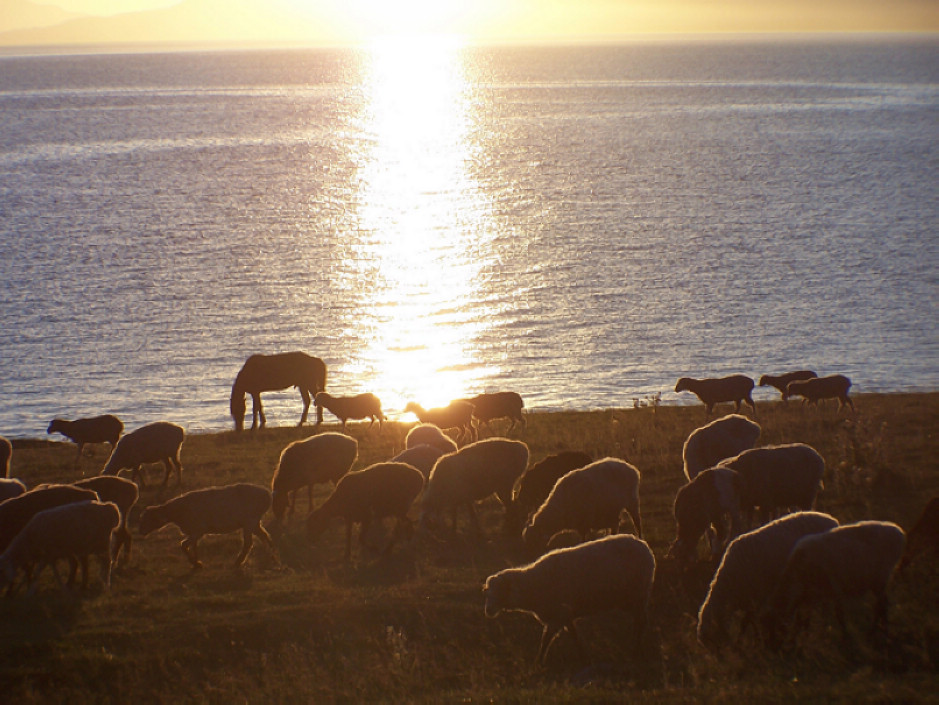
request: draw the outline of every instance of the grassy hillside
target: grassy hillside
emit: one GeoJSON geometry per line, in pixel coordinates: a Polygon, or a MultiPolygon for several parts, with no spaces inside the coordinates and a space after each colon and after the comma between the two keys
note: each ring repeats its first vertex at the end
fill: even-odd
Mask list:
{"type": "MultiPolygon", "coordinates": [[[[235,535],[206,538],[200,546],[205,569],[191,573],[173,526],[135,542],[131,564],[115,573],[111,593],[102,592],[95,568],[93,586],[83,594],[64,595],[47,572],[35,595],[0,599],[0,692],[5,702],[436,702],[445,701],[551,702],[752,700],[921,700],[939,693],[939,567],[924,559],[892,587],[890,641],[874,644],[867,636],[869,604],[849,610],[856,640],[843,645],[837,626],[820,616],[813,619],[810,636],[783,653],[769,654],[749,643],[715,657],[694,640],[695,618],[713,568],[703,561],[684,575],[665,555],[675,530],[670,505],[682,482],[681,449],[684,438],[705,420],[703,407],[647,407],[634,409],[532,414],[520,437],[530,445],[533,461],[564,448],[624,458],[640,468],[643,525],[658,562],[650,625],[640,655],[631,651],[630,620],[617,614],[581,622],[587,652],[582,654],[566,634],[557,638],[543,669],[533,666],[541,628],[528,614],[510,614],[491,620],[483,616],[481,586],[487,575],[521,560],[520,540],[500,533],[501,508],[493,497],[482,504],[485,540],[475,539],[464,524],[457,540],[431,537],[399,548],[385,558],[355,548],[352,562],[343,561],[344,529],[337,523],[313,545],[303,536],[304,495],[279,542],[280,565],[259,545],[241,573],[230,568],[241,542],[235,535]]],[[[758,405],[763,444],[802,441],[818,449],[828,464],[818,507],[845,522],[866,518],[887,519],[909,528],[929,497],[939,494],[939,394],[858,396],[856,417],[775,403],[758,405]]],[[[279,452],[288,442],[312,434],[313,428],[271,428],[259,433],[194,435],[183,444],[184,489],[245,480],[269,485],[279,452]]],[[[29,484],[73,479],[73,444],[36,440],[15,442],[12,473],[29,484]]],[[[360,445],[357,469],[401,451],[407,425],[387,424],[383,432],[349,425],[360,445]]],[[[163,467],[152,468],[131,525],[142,507],[175,496],[178,488],[159,489],[163,467]]],[[[106,447],[97,447],[81,461],[85,475],[98,473],[106,458],[106,447]]],[[[322,501],[330,488],[320,486],[315,501],[322,501]]]]}

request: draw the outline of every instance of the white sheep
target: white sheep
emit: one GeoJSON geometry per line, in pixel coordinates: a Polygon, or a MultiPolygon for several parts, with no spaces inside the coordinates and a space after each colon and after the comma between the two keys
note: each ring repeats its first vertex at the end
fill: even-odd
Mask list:
{"type": "Polygon", "coordinates": [[[808,403],[818,406],[819,400],[833,398],[839,401],[839,412],[846,406],[850,406],[852,411],[856,411],[852,401],[847,394],[852,384],[850,379],[841,374],[790,382],[787,388],[787,396],[803,396],[803,404],[808,403]]]}
{"type": "Polygon", "coordinates": [[[530,565],[504,570],[489,577],[485,584],[485,615],[493,618],[503,611],[521,611],[530,613],[544,625],[537,661],[543,665],[549,646],[562,630],[567,629],[583,648],[574,622],[583,617],[621,610],[630,614],[634,621],[637,653],[645,627],[655,571],[655,561],[652,551],[644,541],[629,535],[616,535],[548,553],[530,565]]]}
{"type": "Polygon", "coordinates": [[[312,509],[312,485],[330,482],[335,483],[350,470],[358,455],[358,443],[354,438],[340,433],[328,432],[290,443],[282,451],[272,479],[271,489],[273,498],[274,525],[278,526],[283,519],[290,501],[290,493],[304,487],[309,487],[310,509],[312,509]]]}
{"type": "Polygon", "coordinates": [[[73,584],[78,565],[82,567],[82,588],[87,587],[88,571],[88,556],[93,555],[98,557],[101,567],[102,583],[109,589],[112,562],[111,545],[112,532],[119,525],[121,518],[119,509],[113,502],[84,501],[59,506],[36,513],[12,541],[0,557],[0,580],[11,587],[19,569],[26,573],[26,581],[31,593],[36,580],[46,566],[51,566],[60,585],[65,588],[56,568],[56,560],[69,560],[71,566],[69,584],[73,584]]]}
{"type": "Polygon", "coordinates": [[[386,517],[395,517],[396,523],[389,544],[383,549],[386,553],[391,551],[397,537],[402,533],[411,534],[412,530],[407,513],[424,486],[424,478],[413,466],[398,462],[385,462],[372,465],[362,470],[348,473],[341,478],[328,498],[308,516],[307,523],[308,535],[313,538],[322,532],[333,518],[342,517],[346,525],[346,559],[351,558],[351,540],[353,524],[361,524],[360,542],[366,537],[373,522],[379,522],[386,517]]]}
{"type": "Polygon", "coordinates": [[[411,428],[408,432],[405,439],[405,446],[407,450],[420,445],[429,445],[438,449],[445,453],[455,452],[458,448],[457,443],[447,435],[438,427],[433,424],[428,423],[424,424],[419,424],[411,428]]]}
{"type": "Polygon", "coordinates": [[[84,445],[90,443],[108,443],[112,453],[123,431],[123,423],[118,417],[109,414],[86,418],[82,418],[72,421],[60,418],[56,418],[51,421],[47,429],[47,434],[59,433],[65,436],[77,444],[77,451],[74,462],[74,467],[78,469],[84,445]]]}
{"type": "Polygon", "coordinates": [[[635,467],[622,460],[614,458],[604,458],[581,468],[571,471],[559,479],[542,505],[532,516],[523,531],[523,539],[530,549],[541,552],[555,533],[568,529],[575,529],[586,539],[592,531],[607,529],[613,534],[619,531],[621,515],[624,510],[630,515],[638,536],[643,536],[639,502],[640,473],[635,467]]]}
{"type": "Polygon", "coordinates": [[[697,475],[692,481],[680,488],[676,495],[673,512],[676,522],[676,539],[670,548],[669,554],[686,561],[695,558],[699,539],[707,533],[711,557],[718,558],[730,541],[742,531],[742,520],[737,486],[738,478],[736,471],[723,467],[708,468],[697,475]],[[726,530],[728,516],[730,521],[730,531],[726,530]]]}
{"type": "Polygon", "coordinates": [[[523,524],[528,521],[530,515],[542,505],[558,480],[570,471],[589,465],[594,460],[591,456],[581,451],[561,451],[561,452],[547,456],[527,469],[519,479],[514,490],[512,509],[510,514],[513,530],[521,530],[523,524]]]}
{"type": "Polygon", "coordinates": [[[242,567],[253,544],[253,537],[257,536],[274,552],[274,546],[271,537],[261,524],[261,519],[271,506],[272,500],[270,491],[260,486],[244,483],[192,490],[162,504],[148,507],[141,514],[139,528],[141,535],[146,536],[168,524],[175,524],[185,536],[180,545],[195,570],[203,567],[197,553],[197,544],[204,535],[242,532],[243,545],[235,563],[236,568],[242,567]]]}
{"type": "Polygon", "coordinates": [[[799,540],[808,535],[826,531],[838,525],[837,520],[826,514],[815,512],[798,512],[783,517],[735,538],[728,546],[710,584],[709,590],[698,614],[697,638],[705,646],[716,648],[726,643],[730,638],[732,622],[737,613],[743,613],[738,634],[742,634],[748,626],[757,627],[759,618],[770,599],[792,549],[799,540]]]}
{"type": "Polygon", "coordinates": [[[336,397],[324,391],[316,394],[314,398],[314,404],[318,409],[325,408],[338,417],[344,430],[348,419],[356,420],[370,418],[369,428],[378,420],[380,430],[383,422],[386,418],[382,412],[381,403],[378,397],[371,393],[365,393],[348,397],[336,397]]]}
{"type": "Polygon", "coordinates": [[[684,473],[690,483],[698,473],[707,468],[713,467],[723,460],[735,456],[743,451],[754,447],[761,433],[761,427],[755,422],[740,414],[730,414],[696,429],[690,434],[684,443],[682,453],[684,473]]]}
{"type": "Polygon", "coordinates": [[[900,527],[890,522],[874,521],[860,521],[802,538],[793,548],[778,582],[767,621],[772,639],[780,628],[791,620],[794,610],[801,605],[810,606],[826,602],[834,611],[845,638],[847,634],[843,605],[846,599],[862,597],[869,593],[875,596],[873,630],[881,625],[886,632],[888,620],[888,605],[887,588],[904,551],[905,535],[900,527]]]}
{"type": "Polygon", "coordinates": [[[735,457],[724,460],[719,464],[737,471],[739,478],[738,488],[741,508],[745,515],[746,527],[751,527],[754,510],[758,506],[761,511],[761,523],[792,509],[807,511],[813,509],[818,491],[821,487],[826,463],[819,453],[806,444],[795,443],[756,448],[744,451],[735,457]]]}
{"type": "Polygon", "coordinates": [[[180,450],[185,438],[185,431],[181,426],[167,422],[154,422],[143,426],[122,436],[114,448],[101,474],[106,475],[117,475],[124,469],[132,469],[132,479],[142,487],[144,486],[141,465],[162,462],[166,468],[162,486],[166,485],[171,471],[175,468],[177,479],[177,485],[181,484],[182,465],[180,459],[180,450]]]}
{"type": "Polygon", "coordinates": [[[798,381],[818,377],[817,373],[811,370],[800,370],[777,375],[764,374],[759,378],[759,386],[771,386],[777,389],[781,394],[782,401],[788,400],[789,396],[787,390],[788,384],[793,381],[798,381]]]}
{"type": "Polygon", "coordinates": [[[437,524],[443,511],[448,510],[452,511],[452,526],[455,531],[457,506],[466,507],[477,534],[482,534],[475,510],[474,503],[495,493],[505,508],[510,506],[514,484],[527,466],[530,451],[526,444],[520,441],[501,438],[489,438],[468,445],[455,452],[443,456],[435,463],[422,498],[420,523],[423,528],[437,524]]]}
{"type": "Polygon", "coordinates": [[[12,445],[10,441],[4,437],[0,436],[0,473],[0,477],[4,478],[8,478],[10,469],[12,454],[12,445]]]}
{"type": "Polygon", "coordinates": [[[495,392],[493,393],[484,393],[468,399],[460,400],[473,404],[473,416],[480,428],[484,425],[488,427],[493,419],[508,418],[511,422],[508,431],[513,430],[517,425],[524,428],[526,424],[522,411],[525,405],[522,398],[517,392],[495,392]]]}
{"type": "Polygon", "coordinates": [[[739,413],[743,402],[747,403],[755,414],[756,410],[751,395],[754,384],[753,380],[747,376],[739,374],[721,378],[698,379],[685,377],[679,379],[674,392],[691,391],[706,405],[706,415],[710,416],[716,403],[735,402],[735,412],[739,413]]]}
{"type": "Polygon", "coordinates": [[[409,464],[419,470],[426,481],[438,459],[446,453],[438,448],[427,444],[423,444],[412,447],[406,449],[392,458],[391,461],[409,464]]]}
{"type": "Polygon", "coordinates": [[[414,413],[422,423],[427,423],[435,425],[441,429],[458,428],[458,441],[473,441],[476,436],[476,430],[473,421],[473,406],[468,402],[457,400],[444,407],[425,409],[416,402],[408,402],[404,411],[414,413]]]}
{"type": "Polygon", "coordinates": [[[0,553],[4,550],[34,515],[41,511],[65,504],[82,501],[99,500],[98,495],[91,490],[68,485],[48,485],[49,486],[34,489],[0,503],[0,553]]]}
{"type": "Polygon", "coordinates": [[[1,477],[0,480],[0,502],[20,495],[26,492],[26,486],[22,481],[16,478],[1,477]]]}

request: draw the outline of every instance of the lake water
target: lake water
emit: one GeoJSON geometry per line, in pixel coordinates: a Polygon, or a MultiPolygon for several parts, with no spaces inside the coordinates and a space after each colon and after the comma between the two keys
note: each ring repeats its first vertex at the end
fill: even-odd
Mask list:
{"type": "MultiPolygon", "coordinates": [[[[327,361],[332,393],[376,392],[394,419],[412,398],[427,406],[480,391],[516,389],[532,410],[625,407],[661,391],[664,403],[697,403],[672,391],[678,376],[758,375],[803,368],[850,375],[856,392],[939,389],[939,342],[936,307],[939,276],[939,44],[934,39],[870,39],[633,43],[625,46],[459,48],[445,43],[376,45],[373,49],[0,57],[0,315],[5,331],[0,365],[0,434],[41,438],[50,419],[116,412],[129,428],[163,418],[195,431],[229,428],[228,397],[233,378],[248,354],[302,349],[327,361]]],[[[289,425],[299,419],[299,396],[291,390],[265,395],[270,425],[289,425]]]]}

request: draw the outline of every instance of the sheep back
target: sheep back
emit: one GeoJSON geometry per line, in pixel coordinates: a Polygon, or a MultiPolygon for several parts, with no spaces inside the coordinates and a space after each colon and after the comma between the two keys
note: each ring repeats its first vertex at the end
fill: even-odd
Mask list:
{"type": "Polygon", "coordinates": [[[433,424],[426,424],[422,423],[415,426],[408,431],[405,441],[405,446],[407,450],[420,445],[429,445],[438,449],[445,453],[450,453],[458,450],[458,445],[438,427],[433,424]]]}
{"type": "Polygon", "coordinates": [[[408,464],[419,470],[424,478],[428,478],[437,460],[445,454],[445,451],[431,445],[423,444],[410,447],[393,457],[391,462],[398,462],[408,464]]]}
{"type": "Polygon", "coordinates": [[[91,490],[67,485],[50,485],[45,487],[35,489],[0,503],[0,551],[4,550],[34,515],[41,511],[66,504],[83,501],[98,500],[98,495],[91,490]]]}
{"type": "Polygon", "coordinates": [[[60,433],[78,444],[91,443],[109,443],[112,447],[116,445],[123,431],[123,422],[116,416],[108,414],[93,417],[77,419],[73,421],[57,418],[52,420],[47,429],[47,434],[60,433]]]}
{"type": "Polygon", "coordinates": [[[594,460],[591,456],[581,451],[563,451],[544,458],[527,469],[519,479],[516,485],[513,498],[514,512],[520,522],[527,521],[529,515],[542,505],[559,479],[571,471],[588,465],[594,460]]]}
{"type": "Polygon", "coordinates": [[[281,519],[286,511],[289,492],[303,487],[330,482],[335,483],[350,470],[357,457],[358,443],[354,438],[340,433],[329,432],[316,435],[289,444],[282,451],[272,479],[273,510],[276,518],[281,519]]]}
{"type": "Polygon", "coordinates": [[[787,385],[787,396],[802,396],[806,402],[817,405],[820,400],[824,399],[835,398],[839,399],[839,410],[847,404],[853,408],[853,403],[849,397],[848,392],[852,384],[850,379],[843,375],[832,375],[828,376],[794,381],[787,385]]]}
{"type": "Polygon", "coordinates": [[[525,422],[522,411],[525,405],[522,398],[517,392],[495,392],[480,394],[474,397],[464,400],[473,406],[473,415],[480,424],[487,424],[496,419],[507,418],[511,419],[513,428],[517,423],[524,426],[525,422]]]}
{"type": "Polygon", "coordinates": [[[185,430],[177,424],[162,421],[148,424],[126,434],[119,439],[102,471],[103,475],[115,475],[123,469],[136,468],[143,464],[158,463],[172,458],[178,462],[180,449],[185,437],[185,430]]]}
{"type": "Polygon", "coordinates": [[[685,476],[690,483],[701,470],[715,466],[723,460],[737,455],[745,450],[753,448],[761,432],[759,424],[739,414],[730,414],[696,429],[689,435],[684,444],[682,453],[685,476]]]}
{"type": "Polygon", "coordinates": [[[26,486],[21,480],[14,478],[2,477],[0,480],[0,502],[20,495],[26,492],[26,486]]]}
{"type": "Polygon", "coordinates": [[[262,486],[246,483],[237,483],[232,485],[203,488],[182,494],[162,504],[146,508],[140,515],[139,532],[145,536],[170,523],[174,524],[187,536],[197,539],[206,534],[221,534],[254,528],[272,505],[271,492],[262,486]]]}
{"type": "Polygon", "coordinates": [[[751,395],[754,384],[752,379],[744,375],[737,374],[721,378],[713,378],[699,379],[684,377],[679,379],[675,388],[675,392],[690,391],[696,395],[706,406],[709,414],[715,404],[725,402],[735,402],[738,410],[742,401],[748,403],[751,408],[755,408],[751,395]]]}

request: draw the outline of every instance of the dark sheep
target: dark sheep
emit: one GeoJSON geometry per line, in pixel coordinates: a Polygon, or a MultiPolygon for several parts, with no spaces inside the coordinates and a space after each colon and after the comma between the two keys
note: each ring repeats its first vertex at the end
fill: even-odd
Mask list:
{"type": "Polygon", "coordinates": [[[59,418],[53,419],[48,426],[47,434],[59,433],[65,436],[78,445],[74,463],[74,467],[78,469],[84,445],[90,443],[108,443],[112,453],[123,431],[123,423],[118,417],[109,414],[86,418],[82,418],[71,421],[59,418]]]}
{"type": "Polygon", "coordinates": [[[748,403],[755,415],[756,410],[751,395],[754,384],[752,379],[743,375],[733,375],[722,378],[697,379],[685,377],[679,379],[675,388],[675,392],[692,391],[706,406],[706,416],[710,416],[716,404],[724,402],[735,402],[735,413],[739,413],[743,402],[748,403]]]}
{"type": "Polygon", "coordinates": [[[511,511],[507,516],[507,520],[510,524],[509,529],[520,530],[530,517],[544,502],[559,479],[571,471],[588,465],[594,460],[591,456],[581,451],[563,451],[544,458],[527,469],[516,483],[511,511]]]}
{"type": "Polygon", "coordinates": [[[803,404],[808,403],[817,407],[820,400],[833,398],[839,401],[839,412],[846,406],[850,406],[851,410],[856,411],[853,402],[847,395],[852,383],[850,379],[843,375],[832,375],[829,376],[790,382],[787,388],[787,396],[803,396],[803,404]]]}
{"type": "Polygon", "coordinates": [[[526,424],[522,411],[524,406],[523,398],[517,392],[496,392],[480,394],[472,398],[463,400],[473,405],[473,416],[476,420],[478,427],[489,426],[491,421],[502,418],[508,418],[511,422],[508,432],[512,430],[518,425],[524,428],[526,424]]]}
{"type": "Polygon", "coordinates": [[[185,431],[181,426],[167,422],[154,422],[143,426],[121,437],[117,443],[101,474],[106,475],[117,475],[124,469],[132,469],[132,479],[144,487],[141,465],[162,462],[166,468],[162,485],[166,486],[171,471],[175,468],[177,479],[177,485],[181,484],[182,465],[180,459],[180,451],[185,438],[185,431]]]}
{"type": "Polygon", "coordinates": [[[799,381],[818,377],[816,372],[809,370],[800,370],[777,375],[764,374],[759,378],[759,386],[771,386],[777,389],[781,394],[782,401],[788,400],[789,396],[787,390],[788,384],[793,381],[799,381]]]}
{"type": "Polygon", "coordinates": [[[317,409],[325,408],[339,418],[343,429],[345,429],[347,420],[370,419],[369,429],[378,420],[380,430],[383,422],[386,418],[382,412],[380,400],[374,394],[365,393],[349,397],[337,397],[325,392],[318,392],[314,398],[314,403],[317,409]]]}

